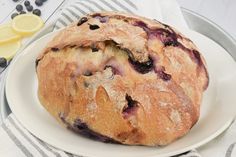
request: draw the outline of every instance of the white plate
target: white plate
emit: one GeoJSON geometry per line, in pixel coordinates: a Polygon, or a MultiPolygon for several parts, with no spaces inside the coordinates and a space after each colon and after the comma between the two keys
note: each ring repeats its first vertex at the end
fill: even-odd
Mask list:
{"type": "Polygon", "coordinates": [[[192,31],[184,30],[182,32],[192,39],[197,45],[204,56],[207,62],[210,75],[210,84],[207,91],[205,92],[202,104],[200,120],[187,135],[173,143],[165,147],[155,147],[133,146],[129,146],[113,144],[107,144],[82,137],[63,127],[41,106],[37,96],[37,79],[35,71],[35,60],[38,54],[57,32],[50,33],[36,41],[27,48],[19,55],[13,61],[9,69],[6,82],[6,94],[8,102],[12,111],[25,128],[37,137],[50,144],[65,151],[76,154],[91,157],[145,157],[159,157],[175,155],[197,147],[206,143],[217,136],[227,128],[233,120],[234,116],[236,100],[234,96],[234,90],[236,90],[236,65],[234,61],[225,50],[214,42],[202,35],[192,31]]]}

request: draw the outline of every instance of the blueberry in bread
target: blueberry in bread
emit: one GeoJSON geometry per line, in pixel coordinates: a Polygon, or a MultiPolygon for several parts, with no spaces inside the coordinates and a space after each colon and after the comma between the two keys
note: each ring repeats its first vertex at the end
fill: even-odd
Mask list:
{"type": "Polygon", "coordinates": [[[185,135],[199,119],[200,106],[204,90],[207,88],[209,79],[204,59],[197,48],[192,41],[173,28],[157,21],[129,14],[116,12],[101,12],[91,14],[81,18],[77,23],[74,23],[59,32],[38,57],[36,61],[36,69],[38,80],[38,95],[41,103],[56,119],[69,128],[83,135],[105,142],[112,142],[130,145],[145,145],[149,146],[166,145],[185,135]]]}

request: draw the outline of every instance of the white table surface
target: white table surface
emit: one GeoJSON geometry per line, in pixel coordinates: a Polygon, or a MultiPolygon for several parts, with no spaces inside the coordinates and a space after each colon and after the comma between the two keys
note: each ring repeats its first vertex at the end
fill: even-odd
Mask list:
{"type": "Polygon", "coordinates": [[[236,39],[236,0],[177,0],[182,7],[189,9],[206,17],[221,27],[228,32],[236,39]]]}

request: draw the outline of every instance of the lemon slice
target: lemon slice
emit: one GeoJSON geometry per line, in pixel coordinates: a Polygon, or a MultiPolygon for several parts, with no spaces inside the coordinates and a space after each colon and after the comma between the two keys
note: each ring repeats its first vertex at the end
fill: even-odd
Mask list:
{"type": "Polygon", "coordinates": [[[16,16],[12,21],[12,27],[15,32],[21,35],[26,36],[31,35],[36,32],[42,27],[44,23],[42,19],[39,17],[33,14],[29,13],[30,14],[24,14],[16,16]]]}
{"type": "Polygon", "coordinates": [[[15,33],[10,25],[2,25],[4,26],[0,26],[0,44],[2,44],[15,41],[20,39],[21,36],[20,35],[15,33]]]}
{"type": "Polygon", "coordinates": [[[15,53],[16,55],[17,49],[18,51],[21,45],[21,42],[19,41],[15,41],[17,42],[11,42],[0,45],[0,57],[3,57],[7,59],[8,60],[9,60],[14,57],[15,53]]]}

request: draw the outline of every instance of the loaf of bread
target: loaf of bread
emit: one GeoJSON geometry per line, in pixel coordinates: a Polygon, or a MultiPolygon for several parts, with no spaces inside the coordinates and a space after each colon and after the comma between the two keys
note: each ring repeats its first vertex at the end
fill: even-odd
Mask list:
{"type": "Polygon", "coordinates": [[[166,145],[188,133],[189,131],[199,119],[200,107],[203,92],[207,88],[209,80],[205,62],[199,51],[192,41],[173,28],[163,23],[134,15],[116,12],[101,12],[91,14],[83,17],[77,22],[60,31],[48,44],[36,60],[36,69],[38,80],[38,96],[41,103],[56,119],[66,126],[82,135],[105,142],[111,142],[132,145],[140,145],[155,146],[166,145]]]}

